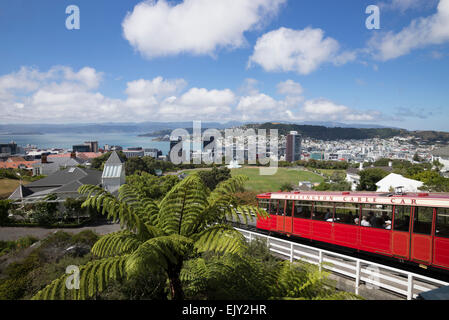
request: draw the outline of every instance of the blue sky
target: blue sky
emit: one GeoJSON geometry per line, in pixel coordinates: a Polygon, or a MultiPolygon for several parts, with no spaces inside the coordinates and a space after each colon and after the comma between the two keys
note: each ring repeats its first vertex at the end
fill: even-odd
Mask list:
{"type": "Polygon", "coordinates": [[[157,1],[51,0],[31,1],[8,0],[0,2],[0,60],[0,123],[45,123],[200,120],[207,121],[331,121],[388,125],[414,130],[449,130],[449,0],[425,0],[343,1],[321,0],[308,1],[286,0],[240,0],[233,3],[222,0],[157,1]],[[365,25],[367,6],[373,4],[380,8],[380,30],[368,30],[365,25]],[[77,5],[80,11],[80,30],[67,30],[65,23],[68,16],[65,12],[67,5],[77,5]]]}

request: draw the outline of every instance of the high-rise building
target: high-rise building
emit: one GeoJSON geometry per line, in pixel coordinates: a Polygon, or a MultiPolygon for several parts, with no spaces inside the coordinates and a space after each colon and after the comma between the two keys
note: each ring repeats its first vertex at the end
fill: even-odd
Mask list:
{"type": "Polygon", "coordinates": [[[94,152],[97,153],[99,148],[98,145],[98,141],[88,141],[83,144],[88,145],[89,145],[90,151],[90,152],[94,152]]]}
{"type": "Polygon", "coordinates": [[[292,131],[287,135],[286,140],[286,153],[285,160],[289,162],[294,162],[300,160],[301,160],[301,135],[299,135],[297,131],[292,131]]]}
{"type": "Polygon", "coordinates": [[[177,161],[172,157],[178,157],[178,161],[179,159],[183,159],[183,150],[182,145],[183,147],[182,138],[178,137],[179,138],[171,137],[170,138],[170,147],[169,158],[171,162],[177,161]],[[172,151],[174,152],[172,155],[172,151]]]}
{"type": "Polygon", "coordinates": [[[89,145],[83,144],[81,145],[73,145],[72,147],[72,151],[75,152],[92,152],[89,150],[91,150],[89,145]]]}

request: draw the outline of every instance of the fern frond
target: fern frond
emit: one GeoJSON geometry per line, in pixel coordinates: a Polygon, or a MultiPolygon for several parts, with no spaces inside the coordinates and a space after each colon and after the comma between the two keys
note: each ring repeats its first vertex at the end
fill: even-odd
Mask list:
{"type": "Polygon", "coordinates": [[[193,238],[195,241],[195,248],[200,252],[205,252],[210,251],[218,253],[243,253],[246,247],[245,239],[243,235],[239,232],[230,226],[221,224],[219,225],[215,225],[195,235],[193,238]]]}
{"type": "Polygon", "coordinates": [[[125,230],[112,233],[103,236],[92,246],[91,252],[96,256],[102,258],[120,255],[130,253],[136,250],[141,243],[142,243],[135,234],[125,230]]]}
{"type": "Polygon", "coordinates": [[[194,231],[201,215],[207,205],[207,191],[201,179],[196,175],[192,175],[182,181],[169,191],[160,204],[159,218],[159,222],[158,226],[167,234],[178,234],[188,236],[194,231]]]}
{"type": "Polygon", "coordinates": [[[69,300],[67,299],[83,300],[90,298],[103,291],[110,281],[119,279],[124,277],[125,273],[124,269],[125,265],[124,263],[129,256],[107,258],[100,260],[93,261],[80,268],[79,281],[79,289],[67,289],[66,282],[69,276],[70,275],[64,275],[57,279],[41,290],[31,299],[35,300],[69,300]]]}
{"type": "Polygon", "coordinates": [[[126,263],[126,270],[127,274],[132,275],[138,274],[141,272],[147,271],[148,268],[157,270],[161,268],[166,271],[168,270],[170,266],[181,264],[188,253],[190,253],[193,246],[193,241],[186,237],[175,234],[164,236],[151,239],[140,245],[138,249],[132,253],[126,263]]]}
{"type": "Polygon", "coordinates": [[[129,184],[125,184],[120,187],[118,199],[123,202],[125,202],[128,206],[133,208],[133,210],[139,217],[143,223],[148,224],[156,225],[158,218],[159,209],[157,205],[154,200],[147,197],[137,188],[129,184]]]}
{"type": "Polygon", "coordinates": [[[99,186],[87,185],[83,185],[78,190],[79,194],[88,195],[81,207],[89,207],[94,208],[111,219],[115,220],[119,220],[122,227],[126,226],[130,231],[137,231],[139,226],[143,224],[139,216],[133,209],[124,202],[120,201],[111,194],[99,186]]]}

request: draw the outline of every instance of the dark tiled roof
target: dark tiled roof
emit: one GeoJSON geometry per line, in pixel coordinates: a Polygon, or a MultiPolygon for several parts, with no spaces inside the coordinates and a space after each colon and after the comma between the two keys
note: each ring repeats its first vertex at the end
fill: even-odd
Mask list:
{"type": "MultiPolygon", "coordinates": [[[[33,197],[39,195],[44,195],[48,193],[71,193],[76,194],[79,187],[86,184],[97,185],[101,184],[101,178],[102,172],[97,170],[74,167],[58,171],[56,173],[52,174],[47,177],[31,183],[27,185],[27,187],[23,187],[22,192],[24,192],[24,197],[29,196],[33,197]]],[[[12,199],[21,199],[19,186],[10,197],[12,199]]]]}
{"type": "Polygon", "coordinates": [[[22,185],[20,185],[9,197],[8,199],[20,199],[27,196],[31,195],[33,192],[33,191],[26,187],[22,185]]]}
{"type": "Polygon", "coordinates": [[[88,170],[76,167],[69,168],[62,170],[60,170],[42,179],[36,181],[29,184],[28,187],[54,186],[59,186],[64,185],[73,181],[83,178],[89,174],[86,171],[88,170]]]}

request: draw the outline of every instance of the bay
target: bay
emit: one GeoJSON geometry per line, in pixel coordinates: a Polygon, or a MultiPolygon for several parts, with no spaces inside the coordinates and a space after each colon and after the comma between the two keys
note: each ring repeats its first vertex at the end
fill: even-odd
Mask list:
{"type": "Polygon", "coordinates": [[[90,133],[86,134],[80,133],[50,133],[48,134],[24,135],[0,135],[0,143],[8,143],[13,141],[18,145],[24,147],[28,144],[33,145],[41,149],[54,148],[61,148],[71,150],[74,145],[82,144],[86,141],[98,141],[99,148],[103,148],[105,144],[111,145],[117,145],[126,148],[132,147],[155,148],[161,150],[164,155],[169,154],[170,143],[166,141],[152,141],[153,137],[139,137],[137,133],[105,133],[101,134],[95,133],[90,133]]]}

